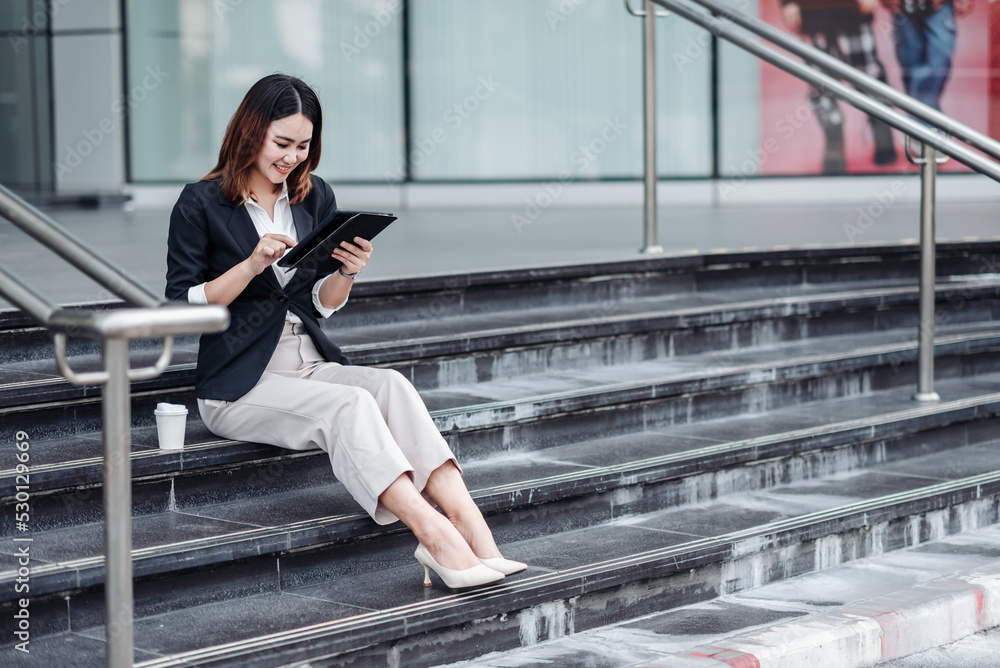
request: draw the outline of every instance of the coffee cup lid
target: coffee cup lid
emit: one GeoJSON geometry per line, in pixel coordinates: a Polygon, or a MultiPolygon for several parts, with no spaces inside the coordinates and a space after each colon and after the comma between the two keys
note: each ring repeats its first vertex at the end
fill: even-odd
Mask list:
{"type": "Polygon", "coordinates": [[[158,403],[154,413],[164,415],[170,415],[187,414],[188,410],[184,405],[178,404],[172,404],[164,402],[158,403]]]}

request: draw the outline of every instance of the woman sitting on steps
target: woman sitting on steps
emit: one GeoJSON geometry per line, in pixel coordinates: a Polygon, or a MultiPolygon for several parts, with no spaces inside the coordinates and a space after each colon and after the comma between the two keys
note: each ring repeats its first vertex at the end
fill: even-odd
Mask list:
{"type": "Polygon", "coordinates": [[[355,277],[372,255],[372,243],[359,237],[331,253],[343,265],[337,273],[320,277],[314,269],[283,269],[274,264],[284,252],[337,209],[331,186],[312,174],[320,161],[322,118],[319,100],[311,88],[295,77],[274,74],[258,81],[246,95],[227,127],[216,167],[201,182],[186,185],[170,216],[166,297],[173,300],[228,305],[232,322],[225,333],[201,336],[196,377],[198,408],[207,427],[220,437],[265,443],[295,450],[321,448],[328,454],[336,477],[379,525],[402,520],[420,541],[414,556],[425,568],[425,586],[430,584],[428,569],[435,571],[448,587],[459,588],[493,583],[526,568],[525,564],[503,558],[482,515],[465,486],[459,466],[412,385],[397,371],[351,366],[320,328],[318,317],[327,317],[346,304],[355,277]],[[427,502],[424,492],[444,514],[427,502]]]}

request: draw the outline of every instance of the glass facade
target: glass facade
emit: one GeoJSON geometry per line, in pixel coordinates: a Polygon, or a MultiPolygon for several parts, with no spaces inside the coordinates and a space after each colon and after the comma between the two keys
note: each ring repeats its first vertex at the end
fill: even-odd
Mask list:
{"type": "MultiPolygon", "coordinates": [[[[641,21],[627,14],[619,3],[558,0],[423,0],[404,4],[399,0],[164,0],[154,3],[132,0],[127,3],[127,61],[129,90],[139,86],[149,68],[169,73],[156,104],[130,103],[129,153],[131,182],[191,181],[211,169],[227,122],[249,85],[265,74],[277,71],[298,75],[317,89],[325,109],[324,157],[318,174],[334,181],[434,181],[638,178],[642,169],[641,66],[641,21]],[[403,81],[405,62],[409,62],[410,80],[403,81]]],[[[707,33],[680,20],[659,22],[659,124],[673,131],[659,133],[658,159],[662,177],[710,177],[713,162],[710,57],[697,57],[683,63],[671,56],[671,45],[710,44],[707,33]]]]}
{"type": "MultiPolygon", "coordinates": [[[[151,67],[171,73],[163,85],[170,92],[154,104],[132,104],[128,139],[130,182],[183,182],[198,178],[212,168],[225,126],[247,88],[261,76],[278,70],[299,76],[317,88],[327,112],[321,177],[340,182],[445,182],[541,180],[638,179],[642,172],[641,22],[613,0],[125,0],[128,88],[133,91],[151,67]]],[[[912,172],[902,155],[900,134],[882,132],[852,108],[817,114],[824,104],[809,87],[676,16],[657,20],[658,166],[661,178],[716,178],[734,181],[764,175],[912,172]]],[[[982,1],[958,21],[959,45],[943,101],[945,112],[983,132],[999,106],[987,97],[986,56],[990,49],[986,8],[982,1]]],[[[903,90],[897,47],[899,16],[882,7],[869,16],[847,7],[857,24],[870,25],[875,40],[867,57],[884,61],[889,84],[903,90]]],[[[778,0],[730,0],[737,9],[791,32],[778,0]]],[[[816,34],[800,33],[799,38],[819,44],[816,34]]]]}
{"type": "Polygon", "coordinates": [[[50,35],[49,15],[46,9],[47,3],[41,0],[8,0],[0,5],[0,120],[0,143],[3,147],[4,160],[0,160],[0,183],[23,190],[45,190],[51,188],[53,180],[53,166],[47,157],[51,155],[51,122],[49,73],[50,35]]]}
{"type": "MultiPolygon", "coordinates": [[[[761,144],[760,89],[761,63],[755,57],[724,41],[720,41],[718,46],[719,56],[719,116],[718,171],[720,176],[741,175],[746,170],[741,170],[747,160],[761,144]]],[[[757,0],[747,0],[740,3],[740,9],[753,16],[758,14],[757,0]]]]}
{"type": "MultiPolygon", "coordinates": [[[[464,0],[433,0],[412,3],[412,139],[409,160],[415,180],[473,179],[477,180],[571,178],[637,178],[642,172],[641,20],[627,14],[620,3],[602,2],[573,3],[562,0],[508,0],[502,3],[464,0]]],[[[677,67],[669,60],[669,46],[696,39],[700,30],[679,21],[658,22],[659,55],[658,62],[658,123],[672,131],[659,133],[658,164],[662,176],[708,176],[711,163],[710,58],[699,58],[677,67]]]]}
{"type": "Polygon", "coordinates": [[[127,64],[130,90],[139,86],[149,68],[167,73],[156,104],[131,103],[129,138],[130,181],[195,181],[214,167],[226,125],[248,88],[261,77],[278,71],[298,76],[316,89],[324,109],[324,155],[319,174],[330,181],[379,180],[397,164],[402,152],[401,134],[403,129],[402,20],[387,7],[392,4],[375,0],[214,0],[159,0],[155,2],[131,0],[127,3],[127,64]]]}
{"type": "MultiPolygon", "coordinates": [[[[20,190],[64,193],[119,192],[128,184],[177,184],[198,179],[213,168],[226,125],[249,86],[267,73],[284,72],[301,77],[319,92],[326,118],[320,176],[332,182],[366,184],[639,180],[642,174],[642,21],[628,13],[620,0],[4,0],[0,2],[0,136],[7,159],[0,163],[0,182],[20,190]]],[[[723,201],[749,177],[912,173],[900,133],[678,17],[657,19],[658,167],[661,179],[716,179],[723,201]]],[[[911,33],[905,10],[880,6],[870,15],[849,5],[836,7],[837,22],[823,22],[819,6],[804,6],[797,27],[780,0],[724,0],[737,9],[878,76],[895,88],[921,97],[925,78],[914,58],[927,38],[911,33]]],[[[924,100],[973,129],[996,136],[1000,127],[1000,9],[983,0],[956,5],[947,1],[936,11],[948,37],[935,47],[950,64],[935,71],[935,87],[924,100]]],[[[940,171],[969,171],[952,159],[940,171]]]]}

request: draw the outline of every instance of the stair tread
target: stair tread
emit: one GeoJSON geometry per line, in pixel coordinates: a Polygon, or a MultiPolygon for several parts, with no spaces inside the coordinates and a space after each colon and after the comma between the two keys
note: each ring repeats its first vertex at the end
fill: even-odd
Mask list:
{"type": "MultiPolygon", "coordinates": [[[[326,541],[337,524],[367,525],[370,521],[360,513],[346,491],[330,474],[327,482],[302,488],[230,500],[190,505],[179,495],[176,510],[134,517],[134,547],[150,564],[168,558],[164,555],[196,548],[205,553],[195,561],[213,560],[250,550],[283,550],[326,541]]],[[[609,465],[616,471],[638,470],[649,465],[648,458],[675,455],[696,463],[701,448],[725,443],[724,436],[736,431],[745,441],[767,433],[773,441],[797,437],[801,430],[823,428],[828,431],[855,428],[853,421],[827,425],[822,413],[799,410],[776,411],[764,419],[744,416],[678,427],[666,427],[640,433],[595,439],[574,445],[466,463],[466,483],[477,497],[509,487],[525,494],[541,485],[557,482],[568,475],[580,480],[608,474],[597,462],[614,452],[615,458],[609,465]]],[[[41,563],[66,564],[64,569],[95,568],[86,562],[102,554],[102,523],[93,522],[34,533],[33,553],[41,563]]],[[[945,412],[979,395],[960,379],[942,385],[940,389],[957,398],[942,405],[922,406],[909,400],[906,393],[886,391],[873,396],[837,400],[840,409],[867,410],[867,416],[891,419],[893,407],[902,415],[945,412]]],[[[903,467],[880,482],[881,489],[905,489],[915,469],[903,467]]],[[[987,469],[974,467],[971,472],[959,461],[940,467],[936,479],[949,479],[987,469]]],[[[326,469],[325,456],[316,456],[317,466],[326,469]]],[[[0,544],[0,553],[13,553],[13,548],[6,550],[0,544]]],[[[998,401],[993,394],[980,399],[998,401]]],[[[974,466],[983,466],[979,458],[974,466]]]]}
{"type": "MultiPolygon", "coordinates": [[[[634,560],[670,547],[678,560],[686,553],[697,553],[706,539],[736,540],[741,533],[772,530],[769,525],[806,516],[821,510],[847,512],[858,498],[879,499],[887,494],[930,488],[927,477],[904,475],[891,463],[878,472],[863,471],[736,497],[725,497],[696,505],[619,518],[598,525],[561,531],[558,525],[544,535],[518,541],[516,528],[497,535],[507,557],[529,561],[529,570],[494,587],[477,590],[488,595],[496,612],[518,609],[521,598],[510,587],[527,587],[540,578],[565,577],[590,565],[596,573],[620,560],[634,560]]],[[[320,582],[282,586],[281,590],[250,595],[138,618],[135,623],[136,648],[146,656],[175,654],[322,624],[376,621],[383,625],[392,618],[413,620],[421,612],[413,606],[423,601],[445,605],[474,604],[474,594],[456,594],[440,586],[421,588],[421,568],[408,556],[414,545],[411,537],[409,544],[395,548],[391,565],[376,563],[358,573],[342,574],[320,582]]],[[[997,441],[956,450],[950,460],[991,462],[991,470],[1000,470],[1000,452],[997,441]]],[[[64,633],[32,641],[47,645],[75,644],[64,633]]],[[[80,637],[103,640],[103,626],[76,629],[80,637]]],[[[925,469],[944,463],[941,454],[913,459],[925,469]]],[[[0,649],[0,658],[13,651],[0,649]]]]}
{"type": "MultiPolygon", "coordinates": [[[[727,351],[715,351],[676,358],[652,359],[619,365],[599,366],[462,385],[454,385],[437,390],[426,390],[420,394],[430,410],[454,410],[492,402],[537,400],[542,397],[573,392],[603,391],[611,385],[639,385],[652,382],[674,382],[686,379],[700,379],[742,371],[747,367],[760,367],[768,371],[784,366],[805,363],[819,359],[875,354],[881,346],[909,350],[917,347],[910,331],[886,331],[825,337],[822,352],[816,352],[816,341],[792,342],[727,351]]],[[[949,336],[955,340],[1000,337],[993,322],[942,327],[937,338],[937,346],[949,342],[949,336]]]]}
{"type": "MultiPolygon", "coordinates": [[[[497,314],[492,313],[424,319],[417,325],[412,321],[396,326],[345,327],[330,323],[330,335],[343,345],[346,353],[362,364],[393,362],[407,357],[448,356],[480,348],[484,350],[560,342],[581,337],[600,337],[682,325],[688,327],[701,320],[710,325],[742,320],[732,312],[741,305],[753,312],[803,313],[817,308],[809,299],[828,299],[835,309],[857,308],[868,299],[867,308],[883,306],[887,288],[846,284],[831,292],[826,286],[799,286],[795,288],[769,288],[763,301],[730,302],[712,293],[690,295],[683,298],[697,302],[697,306],[662,311],[661,296],[602,303],[595,311],[594,305],[520,310],[497,314]],[[367,342],[352,339],[352,330],[367,342]],[[806,294],[811,289],[818,290],[813,296],[806,294]],[[797,289],[806,296],[788,292],[797,289]],[[662,322],[662,316],[677,323],[662,322]]],[[[94,387],[74,388],[62,377],[51,358],[0,363],[0,404],[7,412],[21,405],[98,396],[99,390],[94,387]]],[[[192,385],[197,346],[193,338],[179,343],[171,365],[157,379],[135,383],[136,392],[192,385]]],[[[99,353],[71,356],[70,366],[80,373],[100,369],[99,353]]],[[[484,404],[491,396],[469,392],[467,387],[460,395],[440,396],[440,407],[471,401],[484,404]]],[[[132,352],[132,366],[136,368],[153,364],[159,348],[143,347],[132,352]]],[[[981,279],[938,288],[945,295],[992,285],[981,279]]],[[[806,346],[820,340],[825,347],[836,335],[790,342],[806,346]]],[[[743,299],[759,295],[761,288],[734,291],[743,299]]],[[[897,287],[890,289],[914,299],[912,287],[897,287]]],[[[690,357],[678,354],[674,359],[679,362],[690,357]]],[[[893,331],[912,333],[912,328],[893,331]]],[[[885,333],[873,330],[872,336],[885,333]]],[[[720,364],[717,356],[712,364],[720,364]]]]}
{"type": "MultiPolygon", "coordinates": [[[[431,338],[469,332],[477,333],[497,329],[523,326],[542,327],[571,322],[597,322],[612,316],[647,316],[652,313],[677,313],[758,307],[760,303],[781,300],[786,303],[817,298],[842,298],[848,294],[854,299],[881,298],[889,291],[897,291],[901,294],[916,293],[916,288],[911,281],[884,280],[868,282],[848,282],[828,284],[804,284],[776,287],[754,287],[701,292],[680,292],[613,300],[601,299],[573,304],[536,306],[531,303],[516,309],[496,309],[485,307],[483,311],[427,317],[417,321],[407,320],[377,325],[343,326],[334,318],[324,322],[324,326],[337,341],[347,346],[375,343],[382,344],[411,337],[416,324],[421,337],[431,338]],[[399,332],[407,333],[406,337],[397,336],[399,332]]],[[[984,282],[969,285],[983,286],[984,282]]]]}
{"type": "MultiPolygon", "coordinates": [[[[765,413],[747,413],[689,424],[647,425],[641,431],[596,438],[540,451],[533,456],[558,460],[575,461],[586,466],[606,465],[623,453],[618,448],[627,443],[629,447],[627,461],[665,454],[663,435],[669,436],[670,450],[684,447],[686,443],[718,443],[786,432],[821,424],[836,423],[914,409],[920,406],[912,401],[908,392],[892,389],[772,410],[765,413]]],[[[166,451],[158,449],[155,425],[132,427],[132,467],[134,476],[148,475],[185,469],[196,469],[199,461],[220,450],[230,451],[231,461],[250,460],[263,456],[288,455],[289,451],[270,446],[229,441],[219,438],[207,430],[194,409],[188,417],[185,448],[180,451],[166,451]]],[[[67,469],[89,469],[67,479],[66,484],[100,480],[103,448],[99,431],[84,434],[32,441],[31,459],[34,482],[41,483],[48,468],[55,474],[67,469]]],[[[1000,374],[988,374],[978,377],[940,380],[936,388],[947,402],[1000,391],[1000,374]]],[[[15,470],[0,471],[0,480],[12,481],[15,470]]],[[[507,452],[522,452],[527,449],[512,444],[507,452]]]]}
{"type": "MultiPolygon", "coordinates": [[[[1000,411],[1000,331],[1000,275],[959,275],[938,278],[939,404],[911,402],[916,343],[916,250],[896,248],[805,252],[736,254],[601,266],[590,276],[584,267],[358,285],[352,304],[322,326],[359,363],[392,365],[409,373],[462,460],[468,486],[488,514],[506,555],[530,563],[530,570],[493,588],[456,595],[438,586],[424,590],[412,552],[416,540],[400,526],[376,527],[332,476],[325,454],[226,441],[210,434],[198,418],[192,393],[196,338],[181,339],[167,374],[133,386],[132,442],[137,660],[176,666],[194,649],[253,640],[257,659],[288,642],[282,663],[308,658],[294,647],[325,655],[393,644],[438,629],[497,619],[578,599],[609,607],[597,615],[627,615],[635,594],[639,608],[659,578],[677,574],[705,592],[739,575],[742,557],[816,540],[793,557],[821,569],[822,550],[865,540],[899,516],[893,547],[919,529],[935,536],[994,519],[1000,488],[1000,441],[994,433],[1000,411]],[[150,410],[157,399],[187,404],[191,411],[184,451],[159,451],[150,410]]],[[[71,388],[41,352],[48,342],[17,313],[0,312],[3,344],[24,345],[0,357],[0,412],[31,428],[33,533],[17,534],[12,512],[0,532],[0,583],[16,573],[15,536],[32,536],[32,663],[51,655],[54,663],[103,664],[103,527],[100,519],[101,447],[97,388],[71,388]],[[54,635],[62,618],[74,632],[54,635]]],[[[962,272],[993,247],[942,246],[944,272],[962,272]]],[[[93,345],[73,342],[70,365],[77,371],[98,368],[93,345]]],[[[132,367],[148,365],[159,351],[142,342],[133,355],[132,367]]],[[[800,565],[762,561],[760,568],[789,572],[800,565]]],[[[0,650],[0,664],[22,659],[8,644],[0,650]]],[[[12,490],[13,470],[0,471],[0,490],[12,490]]],[[[597,611],[581,607],[583,627],[597,611]]]]}
{"type": "MultiPolygon", "coordinates": [[[[613,317],[642,319],[656,313],[660,314],[724,310],[757,307],[761,301],[790,306],[799,300],[819,297],[825,299],[884,299],[887,290],[908,294],[917,294],[914,286],[900,280],[872,281],[736,289],[714,292],[651,296],[625,300],[574,305],[527,308],[427,318],[419,321],[417,338],[465,337],[485,335],[515,327],[539,329],[554,325],[584,322],[596,324],[613,317]]],[[[414,337],[414,320],[378,325],[345,326],[334,319],[323,322],[328,334],[347,351],[375,346],[379,348],[411,342],[414,337]]],[[[36,373],[44,378],[62,378],[52,358],[0,363],[0,374],[10,372],[14,374],[9,382],[15,382],[21,371],[31,380],[36,373]]],[[[188,336],[175,346],[173,368],[196,362],[197,341],[188,336]]],[[[78,373],[100,369],[100,353],[70,356],[70,364],[78,373]]],[[[159,353],[158,347],[143,346],[132,351],[133,367],[155,360],[159,353]]],[[[939,292],[967,287],[987,287],[1000,282],[980,278],[974,281],[962,280],[950,286],[946,281],[938,286],[939,292]]],[[[6,380],[0,375],[0,389],[6,380]]]]}
{"type": "MultiPolygon", "coordinates": [[[[597,326],[613,320],[647,320],[653,317],[683,317],[689,320],[724,312],[729,320],[740,310],[772,309],[776,307],[801,310],[808,305],[815,307],[822,301],[834,302],[831,307],[839,307],[839,302],[869,302],[868,307],[879,305],[894,296],[903,296],[913,302],[919,291],[912,281],[882,281],[811,284],[660,295],[559,306],[532,307],[458,315],[446,315],[425,318],[416,323],[412,321],[355,327],[340,325],[334,318],[325,322],[329,335],[348,350],[366,349],[453,336],[458,332],[467,337],[494,336],[500,331],[521,328],[540,330],[557,327],[597,326]]],[[[966,289],[989,289],[1000,283],[1000,279],[939,282],[938,292],[943,294],[966,289]]]]}

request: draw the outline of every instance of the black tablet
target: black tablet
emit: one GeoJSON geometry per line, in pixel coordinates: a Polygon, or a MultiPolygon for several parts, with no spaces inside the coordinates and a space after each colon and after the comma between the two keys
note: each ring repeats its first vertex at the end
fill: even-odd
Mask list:
{"type": "Polygon", "coordinates": [[[307,268],[315,268],[320,273],[333,273],[341,267],[342,263],[330,255],[344,240],[354,244],[354,238],[359,237],[370,241],[397,218],[393,215],[384,213],[357,211],[337,210],[331,218],[318,226],[277,261],[278,266],[288,269],[307,268]]]}

